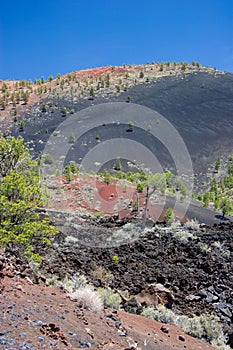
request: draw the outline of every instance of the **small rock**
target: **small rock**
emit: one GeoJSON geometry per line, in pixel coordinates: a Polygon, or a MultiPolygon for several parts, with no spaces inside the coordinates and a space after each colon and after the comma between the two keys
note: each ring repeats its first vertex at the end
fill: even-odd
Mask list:
{"type": "Polygon", "coordinates": [[[201,289],[198,294],[203,297],[206,297],[207,296],[207,292],[203,289],[201,289]]]}
{"type": "Polygon", "coordinates": [[[140,314],[142,311],[142,306],[141,304],[136,297],[131,298],[129,301],[126,302],[124,306],[124,310],[133,314],[140,314]]]}
{"type": "Polygon", "coordinates": [[[69,335],[74,336],[78,335],[77,334],[73,332],[69,332],[69,335]]]}
{"type": "Polygon", "coordinates": [[[118,320],[116,316],[115,315],[114,316],[112,312],[111,314],[107,314],[106,317],[106,318],[110,318],[114,321],[117,321],[118,320]]]}
{"type": "Polygon", "coordinates": [[[201,300],[201,296],[191,294],[187,296],[186,299],[186,300],[191,301],[197,301],[201,300]]]}
{"type": "Polygon", "coordinates": [[[232,317],[232,313],[229,308],[225,308],[221,309],[221,312],[226,316],[230,318],[232,317]]]}
{"type": "Polygon", "coordinates": [[[20,291],[24,291],[22,285],[18,285],[17,284],[16,289],[20,291]]]}
{"type": "Polygon", "coordinates": [[[184,342],[185,341],[185,337],[183,335],[179,335],[178,340],[179,338],[179,340],[184,342]]]}
{"type": "Polygon", "coordinates": [[[160,326],[162,327],[160,328],[162,332],[167,334],[168,332],[169,334],[169,328],[167,328],[167,327],[163,325],[164,326],[160,326]]]}
{"type": "Polygon", "coordinates": [[[216,292],[213,286],[211,286],[207,288],[209,292],[214,293],[212,294],[216,294],[216,292]]]}
{"type": "Polygon", "coordinates": [[[5,331],[2,332],[1,330],[0,335],[1,336],[3,336],[8,333],[7,331],[3,332],[5,331]]]}
{"type": "Polygon", "coordinates": [[[218,297],[209,292],[208,291],[207,296],[205,299],[206,302],[208,303],[212,303],[218,300],[218,297]]]}
{"type": "Polygon", "coordinates": [[[26,275],[25,280],[26,280],[28,284],[32,285],[33,283],[31,279],[27,276],[26,275]]]}

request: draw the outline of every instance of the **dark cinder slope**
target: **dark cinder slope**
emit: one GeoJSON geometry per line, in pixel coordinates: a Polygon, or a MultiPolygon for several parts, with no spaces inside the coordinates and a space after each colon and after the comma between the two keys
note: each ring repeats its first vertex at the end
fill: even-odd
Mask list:
{"type": "MultiPolygon", "coordinates": [[[[52,95],[35,107],[28,110],[25,116],[25,129],[21,133],[27,141],[34,140],[36,153],[42,151],[49,136],[64,119],[61,114],[61,106],[66,106],[68,111],[76,112],[93,105],[110,102],[126,102],[130,95],[130,102],[148,107],[158,112],[170,121],[180,134],[188,148],[193,164],[194,172],[196,176],[196,185],[201,184],[210,167],[220,155],[225,160],[233,151],[233,75],[229,73],[223,73],[212,70],[190,72],[189,74],[182,74],[166,76],[153,79],[148,82],[139,83],[118,94],[114,89],[108,93],[98,89],[94,98],[74,99],[72,100],[64,95],[57,98],[52,95]],[[41,113],[43,103],[48,107],[46,113],[41,113]]],[[[101,142],[114,136],[114,131],[120,137],[116,127],[110,130],[100,125],[99,130],[95,130],[101,137],[101,142]]],[[[165,155],[162,148],[155,145],[149,148],[163,155],[161,161],[163,167],[169,167],[168,163],[173,161],[169,155],[165,155]]],[[[133,135],[125,133],[122,137],[135,137],[139,144],[143,138],[139,132],[137,139],[137,132],[133,135]]],[[[82,153],[74,155],[76,159],[83,158],[81,147],[75,147],[82,153]]],[[[108,122],[108,116],[103,115],[103,121],[108,122]]],[[[149,138],[145,135],[144,139],[149,143],[149,138]]],[[[17,126],[14,133],[20,133],[17,126]]],[[[97,143],[93,142],[88,149],[97,143]]],[[[90,130],[90,136],[94,131],[90,130]]],[[[69,119],[69,114],[65,117],[69,119]]]]}
{"type": "MultiPolygon", "coordinates": [[[[131,96],[132,102],[137,103],[155,110],[160,113],[166,118],[175,126],[185,142],[188,148],[193,162],[194,168],[197,173],[206,172],[211,164],[215,162],[218,156],[226,156],[233,152],[233,75],[229,73],[223,74],[216,74],[204,72],[192,73],[184,77],[165,77],[151,83],[138,85],[130,89],[127,94],[131,96]]],[[[123,100],[122,95],[118,100],[123,100]]]]}

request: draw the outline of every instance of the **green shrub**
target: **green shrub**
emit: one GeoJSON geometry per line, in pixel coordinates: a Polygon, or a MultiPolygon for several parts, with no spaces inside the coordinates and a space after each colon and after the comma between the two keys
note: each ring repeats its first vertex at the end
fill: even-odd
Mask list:
{"type": "Polygon", "coordinates": [[[73,133],[72,132],[69,138],[69,143],[74,144],[75,142],[75,134],[73,133]]]}
{"type": "Polygon", "coordinates": [[[112,289],[108,288],[99,288],[98,290],[98,294],[99,292],[101,298],[104,305],[105,306],[115,309],[119,309],[121,305],[121,298],[119,294],[114,292],[112,289]]]}
{"type": "Polygon", "coordinates": [[[43,103],[41,111],[44,113],[47,111],[46,105],[44,104],[43,103]]]}
{"type": "Polygon", "coordinates": [[[67,108],[63,105],[61,109],[61,113],[63,117],[64,115],[64,118],[67,114],[67,108]]]}
{"type": "Polygon", "coordinates": [[[128,131],[133,131],[134,126],[134,122],[133,121],[129,121],[128,124],[128,131]]]}
{"type": "Polygon", "coordinates": [[[116,255],[115,255],[112,257],[112,261],[114,264],[118,264],[119,262],[119,257],[116,255]]]}
{"type": "Polygon", "coordinates": [[[20,129],[19,129],[21,132],[24,131],[25,126],[25,122],[26,121],[22,120],[20,122],[20,129]]]}
{"type": "Polygon", "coordinates": [[[51,154],[47,154],[45,155],[43,161],[44,159],[44,164],[50,165],[54,163],[54,160],[51,154]]]}
{"type": "Polygon", "coordinates": [[[142,194],[143,190],[144,187],[142,183],[138,183],[137,188],[137,190],[140,194],[141,192],[142,194]]]}

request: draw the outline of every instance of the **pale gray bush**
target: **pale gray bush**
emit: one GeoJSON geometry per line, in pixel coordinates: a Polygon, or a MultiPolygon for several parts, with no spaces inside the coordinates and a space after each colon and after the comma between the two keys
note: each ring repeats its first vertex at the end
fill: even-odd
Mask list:
{"type": "Polygon", "coordinates": [[[192,336],[202,340],[208,342],[220,350],[227,350],[231,348],[226,345],[227,341],[227,338],[224,334],[220,321],[218,317],[214,315],[209,315],[205,314],[191,318],[183,315],[177,315],[171,310],[162,305],[158,305],[157,310],[152,307],[148,307],[143,309],[142,315],[151,319],[154,319],[160,322],[172,324],[181,328],[188,334],[192,336]]]}
{"type": "Polygon", "coordinates": [[[142,312],[141,315],[147,318],[152,319],[156,319],[155,316],[155,308],[153,307],[145,307],[142,312]]]}
{"type": "Polygon", "coordinates": [[[100,296],[91,286],[87,286],[79,289],[69,294],[69,296],[72,300],[76,300],[81,306],[89,310],[99,312],[103,309],[103,304],[100,296]]]}
{"type": "Polygon", "coordinates": [[[195,220],[192,220],[187,222],[183,225],[178,221],[175,222],[168,226],[164,227],[159,225],[155,225],[154,230],[158,231],[161,234],[165,233],[169,233],[177,240],[183,243],[187,243],[190,241],[197,239],[197,237],[196,233],[199,232],[200,227],[199,223],[195,220]]]}
{"type": "Polygon", "coordinates": [[[213,243],[211,247],[213,248],[215,252],[219,257],[223,257],[224,258],[229,259],[231,254],[229,250],[225,248],[224,243],[219,243],[221,242],[217,241],[213,243]]]}
{"type": "Polygon", "coordinates": [[[200,242],[199,247],[202,253],[209,254],[210,253],[212,249],[211,248],[208,244],[202,243],[201,244],[200,242]]]}
{"type": "Polygon", "coordinates": [[[195,219],[193,220],[192,218],[191,220],[186,222],[185,224],[184,222],[184,228],[196,231],[199,231],[200,230],[200,226],[199,222],[195,219]]]}
{"type": "Polygon", "coordinates": [[[172,310],[168,309],[164,306],[160,304],[159,304],[156,310],[154,307],[148,307],[143,309],[142,315],[148,318],[156,320],[160,322],[174,324],[175,322],[176,315],[175,314],[172,310]]]}
{"type": "Polygon", "coordinates": [[[70,278],[65,277],[63,280],[56,280],[55,285],[62,287],[69,293],[71,293],[79,289],[87,286],[87,280],[85,276],[83,275],[76,274],[70,278]]]}
{"type": "Polygon", "coordinates": [[[178,230],[174,232],[173,233],[173,237],[183,243],[187,243],[192,240],[196,239],[196,236],[192,234],[189,230],[181,229],[179,230],[178,230]]]}
{"type": "Polygon", "coordinates": [[[226,345],[227,339],[223,332],[222,327],[217,316],[213,315],[211,315],[203,314],[203,315],[192,317],[194,318],[189,318],[189,321],[187,325],[184,330],[189,334],[200,339],[210,343],[213,344],[214,341],[216,347],[224,347],[225,345],[225,349],[227,349],[226,345]]]}

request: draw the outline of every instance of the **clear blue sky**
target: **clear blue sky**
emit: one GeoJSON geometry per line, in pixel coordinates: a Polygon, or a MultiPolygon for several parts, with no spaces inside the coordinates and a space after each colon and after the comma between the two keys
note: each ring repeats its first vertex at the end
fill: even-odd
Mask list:
{"type": "Polygon", "coordinates": [[[233,72],[233,0],[123,0],[1,0],[0,5],[0,79],[33,79],[43,77],[47,78],[51,73],[54,77],[58,73],[64,74],[76,70],[107,65],[116,65],[140,63],[170,61],[198,61],[202,64],[233,72]]]}

